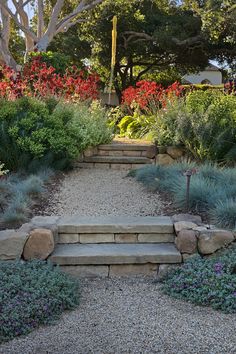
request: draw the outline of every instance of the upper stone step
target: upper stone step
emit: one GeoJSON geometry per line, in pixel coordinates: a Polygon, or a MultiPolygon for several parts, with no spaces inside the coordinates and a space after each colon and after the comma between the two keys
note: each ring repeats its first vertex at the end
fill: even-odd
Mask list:
{"type": "Polygon", "coordinates": [[[67,217],[61,217],[58,223],[59,233],[97,234],[107,233],[107,234],[111,233],[115,234],[122,233],[150,233],[171,234],[174,232],[173,223],[172,219],[167,216],[161,216],[153,217],[149,216],[143,217],[138,216],[134,217],[125,216],[127,217],[118,216],[96,217],[90,217],[71,216],[67,217]]]}
{"type": "Polygon", "coordinates": [[[89,244],[67,244],[57,245],[53,253],[50,258],[51,262],[61,265],[100,265],[123,264],[137,264],[156,263],[154,264],[163,263],[181,263],[182,259],[180,252],[176,248],[174,244],[160,244],[89,244]]]}
{"type": "Polygon", "coordinates": [[[111,144],[98,145],[98,150],[105,150],[122,151],[146,151],[153,148],[154,149],[156,148],[154,144],[136,144],[118,143],[115,143],[111,144]]]}
{"type": "Polygon", "coordinates": [[[107,163],[112,164],[110,163],[119,164],[151,164],[152,162],[153,161],[146,157],[136,157],[118,156],[92,156],[88,157],[84,157],[84,162],[99,163],[107,163]]]}

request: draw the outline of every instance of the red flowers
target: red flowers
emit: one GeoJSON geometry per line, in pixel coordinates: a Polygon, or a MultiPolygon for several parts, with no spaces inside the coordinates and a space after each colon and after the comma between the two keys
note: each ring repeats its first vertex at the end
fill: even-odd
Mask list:
{"type": "Polygon", "coordinates": [[[0,71],[0,97],[4,97],[12,100],[24,96],[30,96],[39,97],[52,96],[62,97],[68,99],[81,99],[79,100],[96,99],[98,96],[98,86],[99,78],[97,74],[92,72],[88,69],[84,71],[79,70],[75,65],[71,69],[67,69],[63,75],[57,74],[52,66],[48,67],[42,60],[40,55],[33,58],[31,62],[25,65],[21,73],[14,72],[11,68],[4,66],[0,71]]]}
{"type": "Polygon", "coordinates": [[[123,91],[122,98],[122,103],[130,107],[137,105],[142,109],[147,109],[149,105],[153,103],[161,105],[162,107],[165,106],[166,100],[174,96],[178,96],[182,93],[183,89],[177,81],[166,89],[163,88],[162,85],[149,81],[143,80],[136,83],[136,87],[129,87],[123,91]]]}

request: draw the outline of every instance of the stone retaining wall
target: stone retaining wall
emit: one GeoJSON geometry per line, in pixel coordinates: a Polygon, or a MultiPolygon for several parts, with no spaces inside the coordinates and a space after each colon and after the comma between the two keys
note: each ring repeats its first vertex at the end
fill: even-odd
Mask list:
{"type": "Polygon", "coordinates": [[[156,159],[156,163],[162,165],[170,165],[176,162],[176,160],[178,160],[186,155],[186,151],[183,147],[177,146],[157,146],[157,152],[156,159]]]}
{"type": "Polygon", "coordinates": [[[175,239],[175,243],[177,248],[181,253],[184,261],[188,258],[194,255],[199,254],[205,256],[213,254],[217,251],[221,249],[226,247],[236,240],[236,235],[232,231],[220,229],[217,228],[213,225],[207,225],[203,223],[200,216],[187,214],[181,214],[173,216],[174,227],[176,236],[175,239]]]}

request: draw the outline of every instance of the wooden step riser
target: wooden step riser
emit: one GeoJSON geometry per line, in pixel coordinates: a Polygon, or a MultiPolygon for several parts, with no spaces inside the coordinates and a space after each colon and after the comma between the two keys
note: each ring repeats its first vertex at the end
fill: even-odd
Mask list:
{"type": "Polygon", "coordinates": [[[124,243],[128,244],[132,243],[173,243],[175,239],[175,234],[167,234],[149,233],[151,234],[143,233],[126,233],[128,234],[121,233],[93,234],[83,233],[85,234],[71,233],[59,233],[58,238],[58,243],[63,244],[78,244],[76,243],[85,244],[92,244],[111,243],[109,244],[115,243],[119,244],[124,243]]]}

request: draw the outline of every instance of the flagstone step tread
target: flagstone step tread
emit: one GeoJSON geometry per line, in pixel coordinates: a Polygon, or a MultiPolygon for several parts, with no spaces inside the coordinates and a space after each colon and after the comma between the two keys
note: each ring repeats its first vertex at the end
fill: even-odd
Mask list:
{"type": "Polygon", "coordinates": [[[176,248],[174,244],[158,244],[65,244],[57,245],[53,253],[50,257],[50,259],[53,263],[61,265],[99,265],[122,264],[140,264],[153,263],[157,264],[164,263],[181,263],[182,259],[180,252],[176,248]]]}
{"type": "Polygon", "coordinates": [[[120,156],[103,156],[95,155],[97,156],[84,157],[84,162],[101,163],[110,163],[129,164],[148,164],[152,163],[152,160],[146,157],[140,157],[120,156]]]}
{"type": "Polygon", "coordinates": [[[149,216],[141,217],[143,216],[117,216],[95,217],[66,216],[65,216],[60,218],[58,222],[58,229],[59,233],[74,233],[83,234],[87,233],[91,234],[96,233],[115,233],[149,233],[171,234],[174,232],[173,223],[172,219],[167,216],[159,216],[155,217],[149,216]]]}
{"type": "Polygon", "coordinates": [[[98,146],[98,150],[105,150],[124,151],[146,151],[150,149],[151,148],[155,148],[155,145],[151,144],[137,144],[119,143],[116,143],[112,144],[103,144],[98,146]]]}

